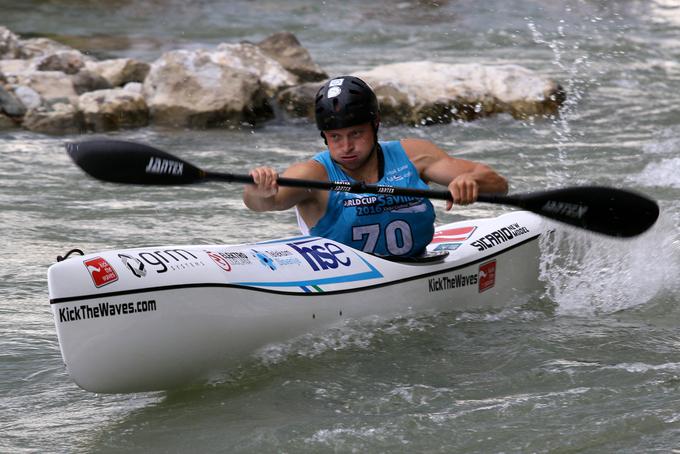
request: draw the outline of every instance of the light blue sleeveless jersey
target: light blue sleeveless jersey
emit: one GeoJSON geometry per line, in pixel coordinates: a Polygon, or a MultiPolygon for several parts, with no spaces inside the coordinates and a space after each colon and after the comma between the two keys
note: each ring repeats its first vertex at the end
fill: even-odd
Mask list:
{"type": "MultiPolygon", "coordinates": [[[[433,237],[435,213],[432,204],[428,199],[384,194],[354,194],[330,191],[325,215],[310,230],[310,234],[331,239],[363,251],[380,255],[413,256],[422,253],[433,237]]],[[[425,189],[429,188],[420,178],[418,172],[399,141],[380,142],[384,159],[384,173],[382,178],[377,184],[425,189]]],[[[326,151],[316,154],[313,159],[322,164],[326,170],[330,181],[346,181],[355,182],[330,158],[330,151],[326,151]]]]}

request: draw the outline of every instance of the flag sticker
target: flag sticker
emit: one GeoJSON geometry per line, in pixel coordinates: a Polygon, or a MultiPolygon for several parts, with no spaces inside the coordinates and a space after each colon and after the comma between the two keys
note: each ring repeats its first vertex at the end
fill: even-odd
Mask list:
{"type": "Polygon", "coordinates": [[[443,243],[447,243],[462,242],[468,239],[476,229],[476,226],[467,226],[463,227],[459,227],[436,231],[430,244],[443,243]]]}

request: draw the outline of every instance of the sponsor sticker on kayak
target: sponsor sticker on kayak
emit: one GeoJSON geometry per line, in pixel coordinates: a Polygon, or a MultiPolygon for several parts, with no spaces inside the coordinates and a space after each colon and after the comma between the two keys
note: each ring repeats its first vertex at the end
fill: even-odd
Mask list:
{"type": "Polygon", "coordinates": [[[205,251],[208,256],[222,269],[227,272],[231,271],[232,268],[229,262],[223,257],[218,253],[213,252],[209,251],[205,251]]]}
{"type": "Polygon", "coordinates": [[[477,228],[476,226],[466,226],[462,227],[458,227],[441,230],[435,232],[432,240],[430,244],[445,243],[459,243],[464,241],[468,239],[477,228]]]}
{"type": "Polygon", "coordinates": [[[500,245],[517,237],[530,233],[529,229],[517,223],[513,223],[482,237],[470,243],[470,245],[475,247],[480,252],[487,250],[500,245]]]}
{"type": "Polygon", "coordinates": [[[118,280],[118,275],[111,265],[102,257],[96,257],[83,262],[93,281],[94,285],[98,288],[116,281],[118,280]]]}
{"type": "Polygon", "coordinates": [[[496,261],[495,259],[488,262],[484,263],[479,266],[479,270],[478,274],[479,278],[479,293],[483,292],[495,286],[496,268],[496,261]]]}
{"type": "Polygon", "coordinates": [[[162,273],[188,270],[205,267],[205,263],[189,250],[178,248],[171,249],[151,250],[147,250],[140,252],[129,252],[125,254],[121,253],[118,256],[124,265],[132,274],[138,278],[144,278],[150,275],[162,274],[162,273]]]}

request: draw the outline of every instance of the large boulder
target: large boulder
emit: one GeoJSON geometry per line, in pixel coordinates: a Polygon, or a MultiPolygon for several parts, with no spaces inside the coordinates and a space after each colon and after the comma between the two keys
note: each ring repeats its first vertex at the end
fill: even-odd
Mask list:
{"type": "Polygon", "coordinates": [[[565,99],[564,91],[557,83],[518,65],[446,64],[424,61],[384,65],[355,74],[372,86],[379,98],[383,117],[389,121],[410,124],[423,124],[444,123],[456,120],[467,121],[500,113],[507,113],[516,118],[555,114],[565,99]]]}
{"type": "Polygon", "coordinates": [[[149,110],[143,96],[138,92],[121,88],[99,90],[82,94],[79,99],[79,108],[82,114],[84,126],[88,130],[100,132],[128,128],[144,127],[148,125],[149,115],[149,110]]]}
{"type": "MultiPolygon", "coordinates": [[[[369,83],[375,91],[381,105],[381,118],[388,123],[419,125],[446,123],[457,120],[466,121],[506,112],[516,118],[556,114],[566,95],[560,85],[525,68],[515,65],[494,66],[477,64],[461,64],[457,65],[428,62],[409,62],[381,66],[354,74],[369,83]]],[[[305,116],[313,118],[314,96],[319,87],[319,83],[307,83],[279,92],[277,101],[284,111],[293,116],[305,116]]]]}
{"type": "Polygon", "coordinates": [[[320,81],[328,78],[327,73],[322,70],[312,59],[310,53],[300,43],[293,33],[287,32],[281,32],[271,35],[256,45],[266,54],[277,61],[287,70],[299,77],[301,82],[311,82],[320,81]]]}
{"type": "Polygon", "coordinates": [[[228,124],[233,125],[271,117],[273,113],[266,99],[274,89],[296,83],[296,77],[285,70],[274,60],[266,56],[254,45],[230,45],[222,44],[217,51],[210,52],[203,50],[178,50],[165,53],[161,58],[152,63],[150,71],[144,82],[144,92],[152,119],[155,123],[184,127],[206,127],[228,124]]]}

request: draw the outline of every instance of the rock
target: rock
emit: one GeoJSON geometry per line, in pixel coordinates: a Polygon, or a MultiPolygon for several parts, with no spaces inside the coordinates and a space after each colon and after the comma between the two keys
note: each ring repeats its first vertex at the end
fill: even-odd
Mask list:
{"type": "Polygon", "coordinates": [[[272,35],[256,44],[264,53],[278,61],[284,68],[299,77],[300,81],[305,82],[312,82],[326,80],[328,76],[312,59],[307,49],[303,48],[295,35],[289,32],[280,32],[272,35]]]}
{"type": "Polygon", "coordinates": [[[144,92],[152,119],[155,123],[184,127],[205,127],[226,124],[239,124],[244,121],[253,122],[258,119],[271,117],[272,113],[263,94],[262,84],[255,71],[248,66],[237,65],[229,66],[228,61],[237,62],[226,52],[215,52],[179,50],[166,53],[151,65],[151,69],[144,83],[144,92]]]}
{"type": "Polygon", "coordinates": [[[19,58],[20,54],[20,45],[18,36],[11,32],[10,30],[3,26],[0,26],[0,59],[12,59],[19,58]]]}
{"type": "Polygon", "coordinates": [[[87,69],[82,69],[76,74],[71,76],[71,78],[75,92],[79,95],[87,92],[112,88],[111,84],[103,77],[87,69]]]}
{"type": "Polygon", "coordinates": [[[39,71],[59,71],[68,74],[77,74],[85,65],[85,63],[89,58],[84,55],[79,51],[75,50],[63,50],[36,57],[34,60],[34,68],[39,71]]]}
{"type": "Polygon", "coordinates": [[[4,73],[7,78],[11,76],[32,71],[32,64],[30,60],[14,59],[8,59],[4,60],[0,60],[0,72],[4,73]]]}
{"type": "Polygon", "coordinates": [[[120,58],[95,62],[91,61],[86,64],[87,69],[107,80],[111,87],[117,87],[122,86],[129,82],[143,82],[150,70],[150,64],[129,58],[120,58]]]}
{"type": "Polygon", "coordinates": [[[538,115],[555,115],[565,99],[565,93],[556,82],[539,76],[527,69],[516,65],[491,66],[476,64],[460,64],[456,65],[428,62],[409,62],[381,66],[355,75],[363,79],[373,87],[380,101],[382,118],[389,122],[416,124],[446,123],[455,120],[467,121],[499,113],[508,113],[516,118],[538,115]]]}
{"type": "Polygon", "coordinates": [[[139,93],[135,93],[130,90],[126,90],[122,88],[100,90],[82,94],[79,99],[79,108],[83,115],[83,121],[86,129],[97,132],[140,127],[148,125],[149,115],[149,110],[143,96],[139,93]]]}
{"type": "Polygon", "coordinates": [[[317,82],[309,82],[285,89],[276,96],[276,102],[284,112],[293,117],[303,117],[314,118],[314,98],[322,84],[317,82]]]}
{"type": "Polygon", "coordinates": [[[41,105],[43,101],[40,95],[36,91],[29,87],[19,85],[14,88],[14,96],[20,100],[21,102],[28,110],[37,108],[41,105]]]}
{"type": "Polygon", "coordinates": [[[21,73],[15,76],[15,84],[29,87],[38,93],[46,102],[50,103],[56,100],[60,102],[64,100],[71,104],[76,104],[78,97],[72,80],[63,73],[56,71],[34,71],[36,72],[21,73]]]}
{"type": "Polygon", "coordinates": [[[228,67],[248,72],[260,81],[266,96],[272,96],[277,92],[284,88],[295,85],[299,83],[298,77],[285,69],[279,62],[265,54],[260,48],[250,43],[230,44],[223,43],[217,46],[217,51],[212,53],[214,60],[219,64],[228,67]]]}
{"type": "MultiPolygon", "coordinates": [[[[566,96],[560,85],[517,65],[489,66],[476,64],[456,65],[427,62],[408,62],[381,66],[355,75],[365,80],[375,91],[380,103],[382,120],[388,123],[419,125],[450,122],[456,120],[468,121],[499,113],[508,113],[517,118],[539,115],[552,115],[557,113],[566,96]]],[[[307,83],[281,91],[276,98],[277,102],[285,112],[292,116],[305,116],[313,119],[314,96],[321,84],[307,83]]]]}
{"type": "Polygon", "coordinates": [[[143,84],[142,84],[138,82],[128,82],[123,88],[124,90],[129,92],[143,94],[143,84]]]}
{"type": "Polygon", "coordinates": [[[11,92],[7,91],[4,87],[0,85],[0,111],[7,115],[11,117],[20,117],[25,115],[27,109],[11,92]]]}
{"type": "Polygon", "coordinates": [[[0,130],[4,130],[11,129],[15,128],[18,125],[16,125],[14,120],[8,116],[2,113],[0,113],[0,130]]]}
{"type": "Polygon", "coordinates": [[[31,59],[38,57],[56,53],[62,51],[74,51],[76,50],[68,46],[47,38],[33,38],[25,40],[19,40],[19,46],[20,46],[18,58],[27,59],[31,59]]]}
{"type": "Polygon", "coordinates": [[[73,105],[64,103],[57,103],[51,106],[41,106],[35,109],[29,110],[24,119],[22,124],[24,128],[34,132],[57,135],[62,134],[73,134],[82,132],[82,115],[73,105]]]}

